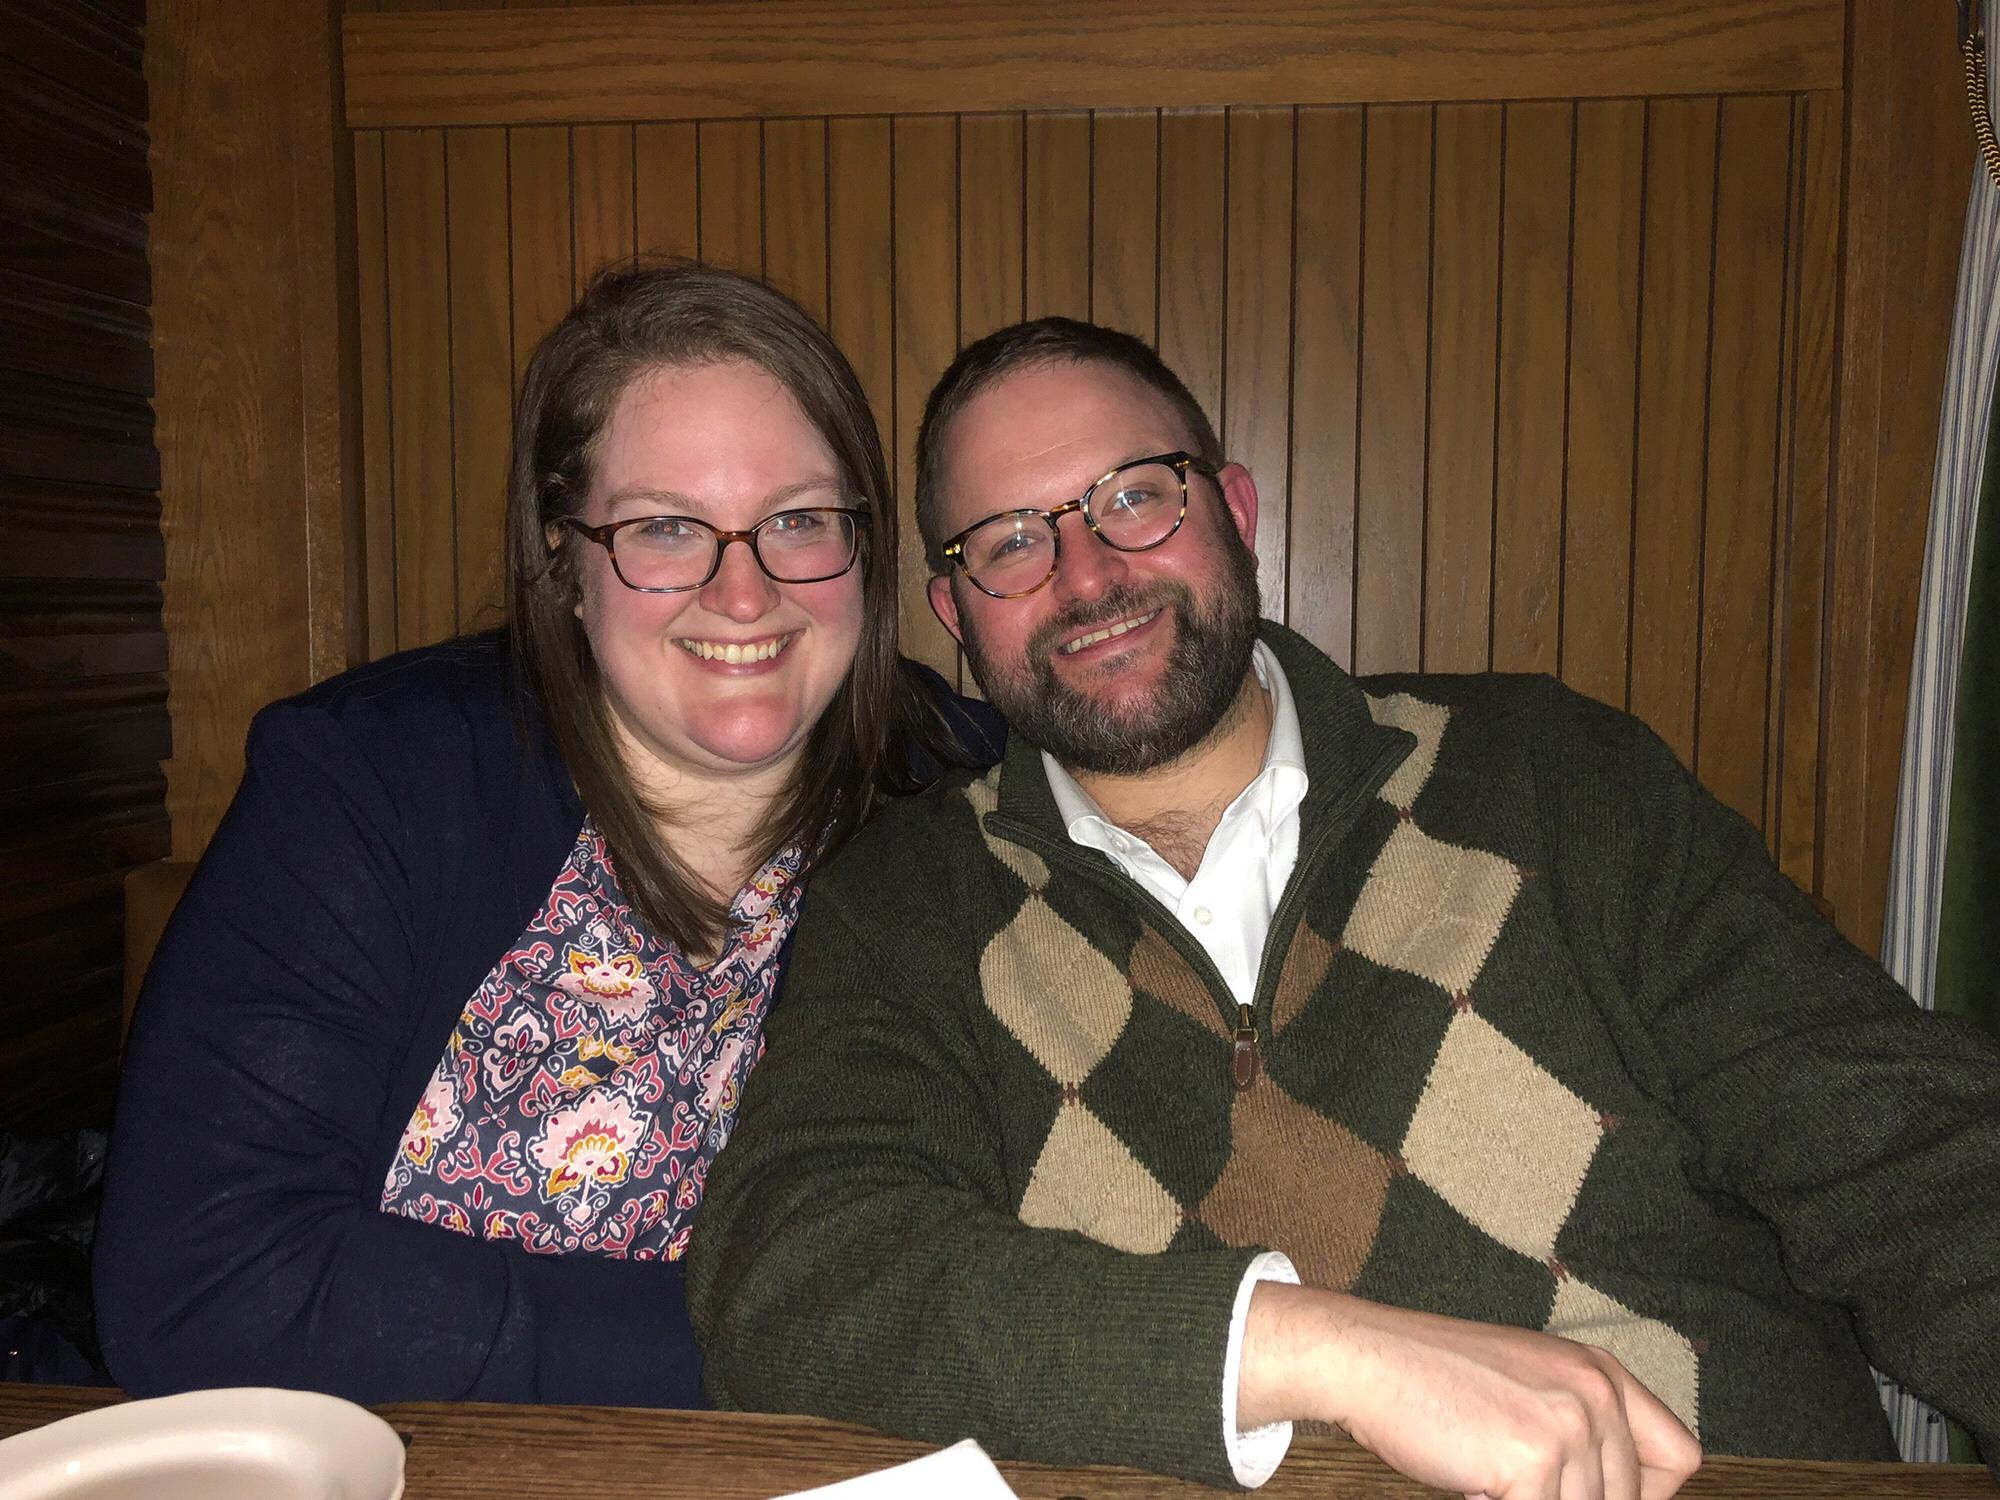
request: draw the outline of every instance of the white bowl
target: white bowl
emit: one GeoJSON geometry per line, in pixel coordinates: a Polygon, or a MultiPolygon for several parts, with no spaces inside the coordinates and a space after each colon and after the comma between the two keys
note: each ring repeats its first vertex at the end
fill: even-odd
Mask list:
{"type": "Polygon", "coordinates": [[[0,1441],[0,1500],[401,1500],[405,1450],[399,1436],[383,1421],[355,1403],[321,1394],[264,1387],[199,1391],[101,1408],[0,1441]]]}

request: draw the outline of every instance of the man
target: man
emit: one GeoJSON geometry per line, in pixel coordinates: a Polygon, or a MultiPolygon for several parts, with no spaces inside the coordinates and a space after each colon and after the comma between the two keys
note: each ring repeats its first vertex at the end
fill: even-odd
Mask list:
{"type": "Polygon", "coordinates": [[[941,1441],[967,1434],[1026,1458],[1129,1463],[1217,1482],[1261,1483],[1282,1456],[1293,1419],[1331,1421],[1417,1480],[1474,1495],[1664,1497],[1696,1467],[1700,1451],[1894,1457],[1866,1363],[1872,1358],[1994,1440],[2000,1417],[2000,1050],[1917,1010],[1771,867],[1753,830],[1708,797],[1644,728],[1545,679],[1411,676],[1355,682],[1297,636],[1258,618],[1252,552],[1258,494],[1179,381],[1137,340],[1053,318],[1005,330],[965,350],[932,393],[919,441],[918,511],[933,572],[929,598],[1014,732],[1001,770],[890,810],[821,874],[735,1140],[717,1162],[692,1248],[690,1304],[719,1404],[814,1411],[941,1441]]]}

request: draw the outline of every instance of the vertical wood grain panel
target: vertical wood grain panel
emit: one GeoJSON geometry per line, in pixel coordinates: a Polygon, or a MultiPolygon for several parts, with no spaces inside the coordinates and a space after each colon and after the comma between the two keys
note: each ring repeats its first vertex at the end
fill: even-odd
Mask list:
{"type": "Polygon", "coordinates": [[[1694,759],[1701,541],[1717,136],[1717,101],[1697,98],[1649,103],[1638,395],[1639,409],[1629,706],[1690,764],[1694,759]]]}
{"type": "Polygon", "coordinates": [[[1025,317],[1055,316],[1090,317],[1091,121],[1082,113],[1037,113],[1026,116],[1026,156],[1025,317]]]}
{"type": "Polygon", "coordinates": [[[1586,102],[1577,106],[1573,269],[1570,302],[1567,468],[1565,482],[1561,672],[1568,685],[1616,707],[1625,706],[1630,590],[1640,222],[1644,142],[1644,104],[1628,101],[1586,102]]]}
{"type": "Polygon", "coordinates": [[[1224,390],[1221,438],[1228,457],[1249,467],[1259,491],[1256,544],[1261,594],[1266,615],[1282,620],[1287,604],[1285,567],[1289,522],[1289,449],[1292,282],[1293,112],[1287,109],[1232,110],[1229,118],[1224,390]]]}
{"type": "Polygon", "coordinates": [[[894,267],[891,178],[891,122],[880,117],[833,120],[829,125],[829,330],[856,371],[876,419],[893,483],[897,465],[893,423],[895,406],[894,267]]]}
{"type": "Polygon", "coordinates": [[[355,136],[357,311],[361,392],[363,524],[366,574],[366,648],[370,659],[396,651],[394,500],[392,458],[394,437],[389,398],[388,366],[389,354],[388,275],[383,173],[383,133],[358,131],[355,136]]]}
{"type": "Polygon", "coordinates": [[[957,645],[931,612],[921,584],[926,574],[921,541],[914,524],[914,443],[925,395],[956,352],[956,296],[958,257],[956,120],[950,117],[905,117],[893,124],[895,267],[895,466],[902,528],[902,648],[906,655],[924,661],[955,681],[958,672],[957,645]]]}
{"type": "Polygon", "coordinates": [[[1437,108],[1434,154],[1428,477],[1424,595],[1423,667],[1431,671],[1483,671],[1489,662],[1496,436],[1503,107],[1496,105],[1450,105],[1437,108]]]}
{"type": "Polygon", "coordinates": [[[568,131],[560,127],[510,128],[508,132],[510,242],[512,249],[513,350],[516,390],[533,350],[569,309],[573,300],[573,269],[570,156],[568,131]]]}
{"type": "Polygon", "coordinates": [[[505,134],[498,129],[461,129],[446,133],[449,254],[453,485],[456,500],[456,625],[465,631],[499,623],[502,587],[501,562],[511,420],[512,316],[505,134]]]}
{"type": "Polygon", "coordinates": [[[1160,285],[1159,350],[1218,428],[1222,420],[1224,344],[1223,294],[1225,257],[1226,119],[1221,110],[1170,111],[1163,113],[1161,124],[1160,285]]]}
{"type": "Polygon", "coordinates": [[[1792,343],[1789,523],[1783,542],[1784,628],[1780,643],[1783,685],[1774,737],[1778,746],[1773,842],[1779,867],[1806,890],[1820,890],[1818,808],[1823,747],[1821,733],[1823,631],[1826,623],[1826,547],[1831,479],[1834,339],[1837,312],[1841,152],[1839,103],[1835,96],[1817,93],[1801,103],[1795,254],[1795,330],[1792,343]]]}
{"type": "Polygon", "coordinates": [[[634,128],[626,125],[575,126],[571,132],[573,179],[573,289],[579,297],[593,276],[606,265],[630,259],[635,249],[634,206],[634,128]]]}
{"type": "Polygon", "coordinates": [[[1355,671],[1366,673],[1417,668],[1422,640],[1422,600],[1425,535],[1427,376],[1430,336],[1432,113],[1427,106],[1389,106],[1369,109],[1363,241],[1363,285],[1354,650],[1355,671]]]}
{"type": "Polygon", "coordinates": [[[1361,247],[1364,114],[1360,108],[1308,108],[1299,110],[1296,136],[1295,265],[1291,448],[1291,516],[1286,609],[1288,622],[1344,666],[1352,668],[1355,548],[1361,247]]]}
{"type": "Polygon", "coordinates": [[[764,272],[772,283],[788,293],[824,325],[827,306],[827,122],[818,119],[770,120],[763,125],[764,185],[764,272]]]}
{"type": "Polygon", "coordinates": [[[961,116],[959,127],[959,341],[964,345],[1022,318],[1024,237],[1023,162],[1024,118],[1017,114],[961,116]]]}
{"type": "Polygon", "coordinates": [[[698,127],[700,230],[700,254],[706,262],[758,276],[763,270],[761,133],[756,120],[702,121],[698,127]]]}
{"type": "Polygon", "coordinates": [[[695,258],[700,252],[699,223],[698,154],[696,126],[690,122],[640,124],[634,127],[635,183],[635,232],[640,253],[695,258]]]}
{"type": "Polygon", "coordinates": [[[1716,197],[1716,259],[1711,347],[1707,496],[1703,541],[1702,631],[1695,769],[1712,792],[1762,827],[1766,728],[1780,340],[1783,309],[1790,103],[1781,97],[1724,100],[1718,154],[1724,165],[1716,197]]]}
{"type": "Polygon", "coordinates": [[[1558,664],[1571,211],[1572,107],[1568,102],[1507,105],[1504,167],[1498,442],[1494,537],[1492,666],[1497,670],[1554,672],[1558,664]]]}
{"type": "Polygon", "coordinates": [[[384,137],[385,207],[388,257],[389,381],[393,430],[404,438],[394,444],[392,460],[397,558],[396,612],[399,639],[410,644],[439,640],[453,633],[457,622],[457,557],[450,446],[442,436],[453,431],[444,145],[442,130],[390,131],[384,137]]]}
{"type": "Polygon", "coordinates": [[[1153,345],[1157,340],[1157,268],[1159,213],[1159,118],[1155,111],[1137,113],[1099,113],[1093,119],[1091,305],[1093,321],[1128,332],[1153,345]]]}

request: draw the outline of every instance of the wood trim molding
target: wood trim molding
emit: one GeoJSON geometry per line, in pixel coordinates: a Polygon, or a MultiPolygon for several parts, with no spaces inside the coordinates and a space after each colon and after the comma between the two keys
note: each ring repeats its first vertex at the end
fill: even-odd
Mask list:
{"type": "Polygon", "coordinates": [[[1383,0],[1266,0],[1218,8],[1208,0],[1158,0],[1143,7],[1078,0],[681,0],[677,3],[559,9],[486,9],[348,14],[343,27],[347,125],[368,128],[1086,108],[1094,109],[1592,97],[1837,89],[1842,85],[1844,3],[1833,0],[1461,0],[1429,7],[1383,0]]]}

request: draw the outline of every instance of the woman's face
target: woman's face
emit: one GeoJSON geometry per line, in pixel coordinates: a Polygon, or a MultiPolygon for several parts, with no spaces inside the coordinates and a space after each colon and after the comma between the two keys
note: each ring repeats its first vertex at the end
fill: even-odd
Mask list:
{"type": "MultiPolygon", "coordinates": [[[[599,667],[633,773],[647,790],[670,791],[687,782],[789,770],[814,724],[844,681],[858,646],[862,607],[861,563],[837,578],[804,584],[774,582],[761,571],[747,544],[728,544],[715,577],[700,588],[665,595],[635,591],[620,583],[607,550],[573,534],[568,544],[578,548],[581,599],[576,609],[599,667]]],[[[834,454],[787,389],[755,363],[735,362],[658,369],[632,382],[620,397],[603,432],[595,481],[581,517],[593,526],[652,514],[694,517],[726,530],[747,530],[777,511],[846,504],[834,454]]]]}

